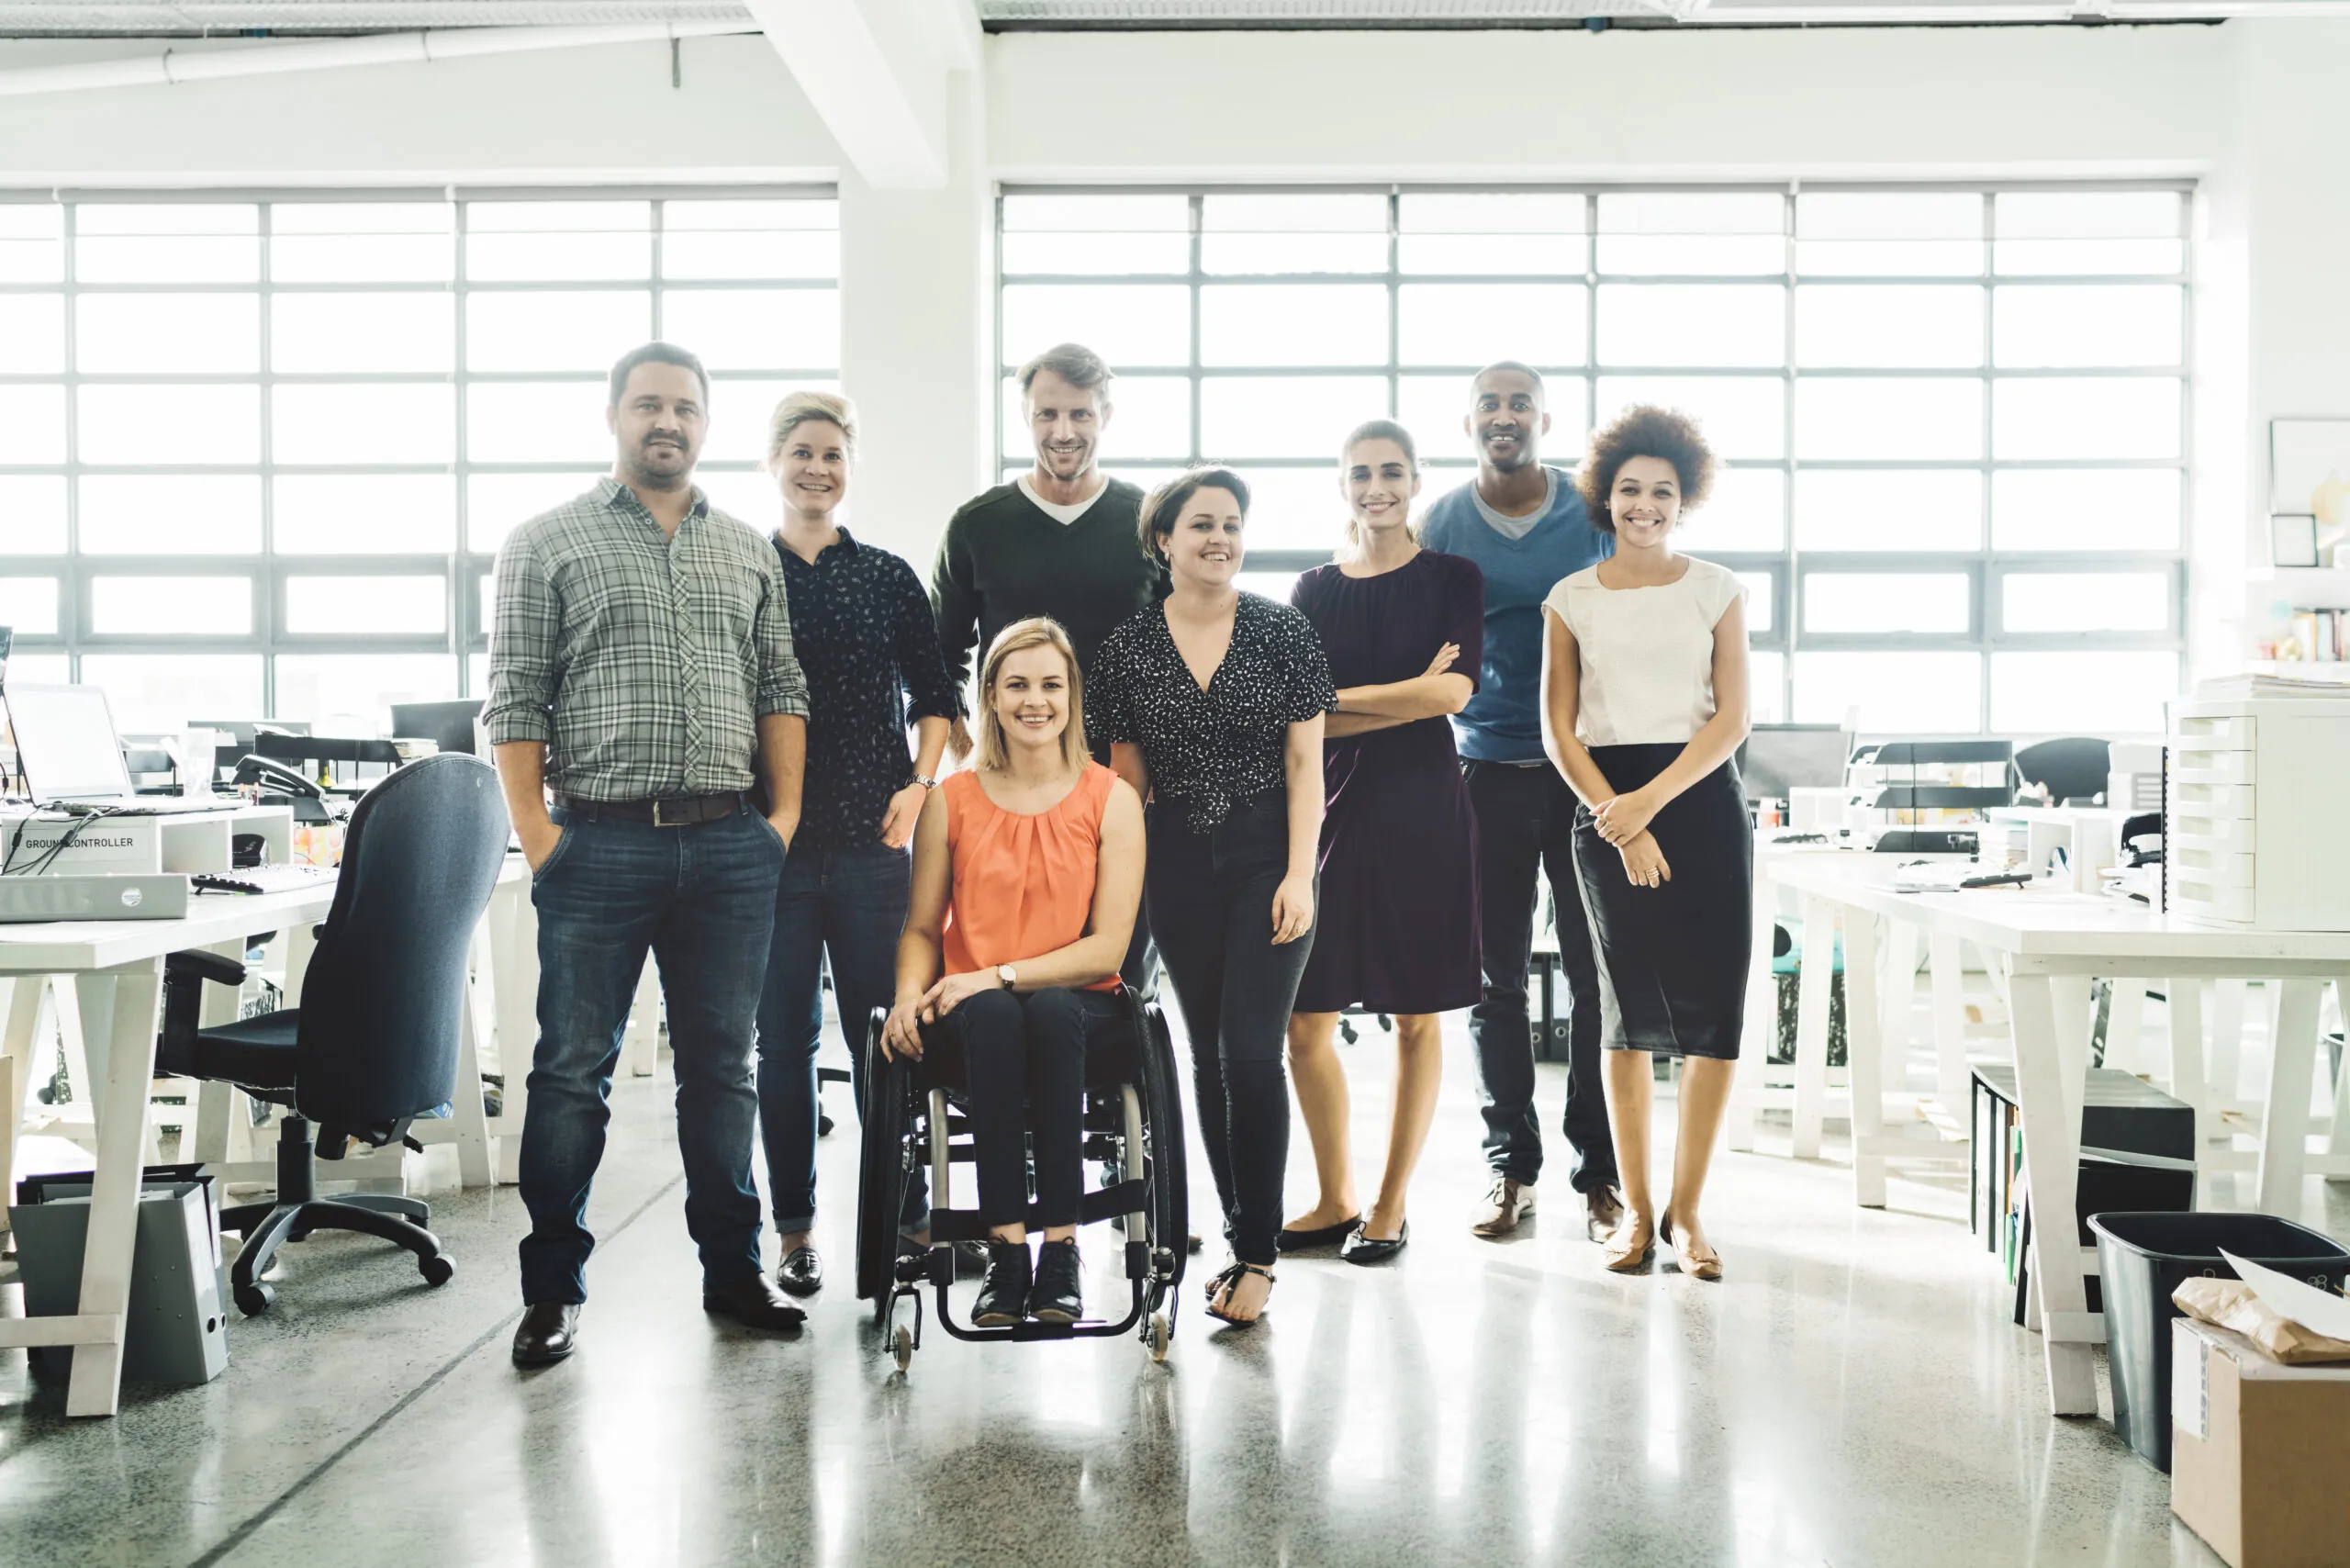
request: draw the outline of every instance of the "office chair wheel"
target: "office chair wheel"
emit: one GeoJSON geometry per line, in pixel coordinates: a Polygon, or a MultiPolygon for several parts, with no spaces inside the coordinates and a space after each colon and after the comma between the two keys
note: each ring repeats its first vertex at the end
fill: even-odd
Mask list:
{"type": "Polygon", "coordinates": [[[1171,1337],[1171,1328],[1167,1316],[1162,1313],[1152,1313],[1147,1327],[1146,1341],[1153,1362],[1164,1362],[1169,1352],[1171,1337]]]}
{"type": "Polygon", "coordinates": [[[820,1112],[818,1125],[818,1134],[820,1137],[830,1136],[834,1129],[834,1120],[827,1114],[820,1112]]]}
{"type": "Polygon", "coordinates": [[[914,1338],[910,1327],[901,1324],[896,1327],[892,1341],[892,1351],[898,1371],[902,1374],[909,1371],[915,1349],[914,1338]]]}
{"type": "Polygon", "coordinates": [[[1338,1031],[1345,1042],[1351,1045],[1358,1042],[1359,1033],[1351,1020],[1342,1015],[1338,1024],[1338,1031]]]}
{"type": "Polygon", "coordinates": [[[436,1287],[446,1283],[454,1276],[454,1262],[444,1254],[419,1258],[419,1272],[428,1284],[436,1287]]]}
{"type": "Polygon", "coordinates": [[[240,1284],[233,1287],[232,1294],[235,1304],[242,1315],[248,1317],[257,1316],[267,1311],[274,1301],[274,1288],[266,1283],[257,1282],[250,1285],[240,1284]]]}

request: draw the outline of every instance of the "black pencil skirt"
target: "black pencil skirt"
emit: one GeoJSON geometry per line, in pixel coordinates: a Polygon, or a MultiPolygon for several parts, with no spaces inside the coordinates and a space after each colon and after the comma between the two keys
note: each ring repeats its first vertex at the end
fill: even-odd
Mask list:
{"type": "MultiPolygon", "coordinates": [[[[1573,855],[1592,932],[1600,981],[1603,1042],[1607,1048],[1734,1060],[1740,1051],[1753,927],[1752,833],[1736,768],[1727,762],[1662,809],[1650,824],[1671,874],[1655,889],[1632,883],[1619,852],[1601,837],[1588,807],[1577,809],[1573,855]]],[[[1617,792],[1629,792],[1657,777],[1684,749],[1679,743],[1592,747],[1592,759],[1617,792]]]]}

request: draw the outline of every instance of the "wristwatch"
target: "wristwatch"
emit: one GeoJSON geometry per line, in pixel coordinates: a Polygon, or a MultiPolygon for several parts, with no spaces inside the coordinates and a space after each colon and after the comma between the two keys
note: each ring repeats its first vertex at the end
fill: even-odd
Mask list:
{"type": "Polygon", "coordinates": [[[929,790],[936,789],[937,781],[933,776],[918,775],[911,781],[929,790]]]}
{"type": "Polygon", "coordinates": [[[995,974],[1003,989],[1010,990],[1016,986],[1017,979],[1014,967],[1008,963],[996,966],[995,974]]]}

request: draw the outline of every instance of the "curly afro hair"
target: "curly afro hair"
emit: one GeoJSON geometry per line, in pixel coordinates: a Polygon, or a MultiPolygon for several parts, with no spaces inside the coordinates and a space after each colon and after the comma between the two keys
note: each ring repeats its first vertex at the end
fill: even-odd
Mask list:
{"type": "Polygon", "coordinates": [[[1613,422],[1595,431],[1576,479],[1593,525],[1610,535],[1617,532],[1607,502],[1619,469],[1632,457],[1659,457],[1671,464],[1679,480],[1684,512],[1700,507],[1709,495],[1718,464],[1695,420],[1676,410],[1648,405],[1636,405],[1627,408],[1613,422]]]}

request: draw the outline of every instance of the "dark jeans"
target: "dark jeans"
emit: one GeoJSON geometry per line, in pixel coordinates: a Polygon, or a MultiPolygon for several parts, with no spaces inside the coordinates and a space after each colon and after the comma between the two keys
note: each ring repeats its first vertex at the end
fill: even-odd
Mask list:
{"type": "Polygon", "coordinates": [[[1570,1182],[1581,1193],[1617,1184],[1618,1179],[1601,1075],[1599,979],[1572,851],[1577,799],[1553,767],[1472,760],[1463,765],[1478,826],[1483,987],[1469,1020],[1487,1133],[1483,1147],[1493,1172],[1530,1185],[1538,1180],[1543,1160],[1539,1123],[1534,1103],[1535,1077],[1528,996],[1538,872],[1546,877],[1552,892],[1567,999],[1569,1075],[1563,1130],[1573,1155],[1570,1182]]]}
{"type": "MultiPolygon", "coordinates": [[[[778,883],[764,988],[758,1004],[757,1084],[762,1137],[776,1227],[782,1235],[811,1230],[814,1225],[818,1104],[816,1065],[822,1028],[822,973],[828,961],[843,1034],[848,1048],[856,1113],[863,1116],[869,1014],[894,999],[896,954],[910,900],[910,855],[876,841],[852,847],[799,846],[788,859],[778,883]]],[[[917,1232],[927,1223],[926,1178],[919,1169],[909,1184],[901,1228],[917,1232]]]]}
{"type": "Polygon", "coordinates": [[[966,1106],[973,1136],[980,1217],[989,1226],[1022,1222],[1027,1217],[1029,1161],[1033,1156],[1038,1221],[1043,1226],[1077,1224],[1083,1183],[1081,1160],[1084,1063],[1088,1039],[1121,1018],[1125,1005],[1114,992],[1050,988],[1031,992],[983,991],[963,1002],[934,1028],[957,1031],[966,1060],[966,1106]]]}
{"type": "Polygon", "coordinates": [[[584,1302],[584,1269],[595,1240],[584,1223],[591,1182],[604,1149],[610,1084],[632,999],[649,947],[658,963],[674,1057],[678,1137],[687,1182],[686,1216],[709,1285],[760,1272],[760,1210],[750,1167],[757,1100],[751,1071],[755,1014],[770,940],[784,844],[765,819],[749,811],[697,827],[666,827],[613,820],[584,821],[559,808],[553,813],[565,831],[533,880],[541,969],[536,1043],[520,1161],[520,1192],[533,1226],[519,1249],[525,1302],[584,1302]]]}
{"type": "Polygon", "coordinates": [[[1147,898],[1155,938],[1183,1016],[1192,1049],[1201,1132],[1225,1218],[1225,1235],[1238,1260],[1268,1266],[1276,1262],[1289,1131],[1285,1046],[1289,1014],[1312,947],[1313,932],[1280,946],[1272,944],[1272,897],[1288,867],[1288,832],[1284,797],[1276,792],[1235,806],[1225,820],[1206,834],[1191,831],[1180,802],[1163,801],[1148,809],[1147,898]]]}

